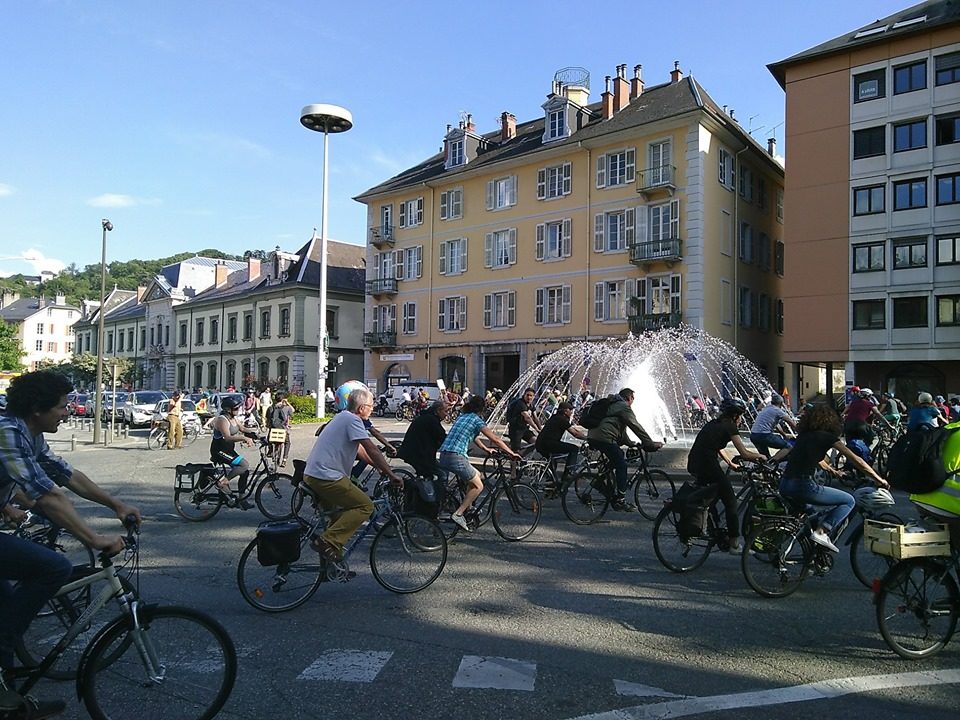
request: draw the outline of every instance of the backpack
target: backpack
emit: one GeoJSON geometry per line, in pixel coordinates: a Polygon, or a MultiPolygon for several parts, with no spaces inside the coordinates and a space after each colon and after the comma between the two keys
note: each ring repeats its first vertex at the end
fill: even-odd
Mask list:
{"type": "Polygon", "coordinates": [[[281,405],[273,405],[268,412],[268,426],[272,428],[285,428],[284,418],[281,405]]]}
{"type": "Polygon", "coordinates": [[[593,429],[599,426],[606,417],[610,406],[618,399],[614,397],[605,397],[593,401],[584,406],[579,419],[578,424],[587,429],[593,429]]]}
{"type": "Polygon", "coordinates": [[[520,408],[523,403],[523,398],[516,398],[508,405],[506,413],[506,419],[509,425],[516,425],[520,421],[523,410],[520,408]]]}
{"type": "Polygon", "coordinates": [[[908,432],[896,441],[890,451],[887,462],[887,479],[893,488],[917,494],[932,492],[942,487],[948,477],[943,458],[943,447],[946,440],[955,430],[942,428],[930,429],[921,428],[908,432]]]}

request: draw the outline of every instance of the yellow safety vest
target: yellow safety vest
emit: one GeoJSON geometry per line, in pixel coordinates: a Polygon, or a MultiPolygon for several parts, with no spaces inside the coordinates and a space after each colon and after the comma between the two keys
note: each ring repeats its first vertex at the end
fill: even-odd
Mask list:
{"type": "Polygon", "coordinates": [[[910,495],[910,500],[932,508],[941,509],[960,517],[960,431],[960,421],[946,425],[946,429],[955,430],[947,439],[944,444],[943,451],[944,466],[948,473],[948,478],[942,487],[930,493],[916,494],[910,495]]]}

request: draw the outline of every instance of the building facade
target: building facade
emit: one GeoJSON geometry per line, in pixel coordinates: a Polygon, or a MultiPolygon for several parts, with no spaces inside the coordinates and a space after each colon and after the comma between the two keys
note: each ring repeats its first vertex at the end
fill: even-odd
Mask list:
{"type": "Polygon", "coordinates": [[[25,354],[21,361],[29,371],[35,370],[40,361],[59,363],[69,359],[74,351],[75,338],[72,326],[80,317],[80,309],[67,304],[65,296],[57,295],[52,299],[44,297],[20,298],[19,294],[3,290],[0,294],[0,320],[16,327],[18,341],[25,354]]]}
{"type": "Polygon", "coordinates": [[[960,10],[953,2],[937,1],[919,4],[770,66],[786,93],[786,135],[790,169],[786,187],[786,212],[791,224],[786,246],[791,272],[783,279],[786,318],[813,318],[813,322],[791,322],[784,349],[784,359],[795,367],[799,395],[840,388],[817,387],[816,379],[840,368],[847,383],[892,391],[912,401],[921,390],[943,395],[960,393],[960,231],[960,10]]]}
{"type": "Polygon", "coordinates": [[[667,83],[646,88],[638,65],[629,79],[624,64],[608,79],[599,103],[590,103],[589,74],[573,67],[557,73],[539,118],[518,124],[513,114],[502,114],[500,131],[480,135],[469,115],[445,132],[442,152],[356,197],[368,211],[367,306],[365,345],[371,350],[365,376],[382,387],[404,380],[443,379],[448,386],[478,390],[509,387],[537,359],[573,341],[603,339],[685,324],[700,328],[735,345],[780,387],[786,382],[780,352],[783,329],[779,287],[783,273],[783,169],[768,149],[758,144],[698,84],[675,67],[667,83]]]}

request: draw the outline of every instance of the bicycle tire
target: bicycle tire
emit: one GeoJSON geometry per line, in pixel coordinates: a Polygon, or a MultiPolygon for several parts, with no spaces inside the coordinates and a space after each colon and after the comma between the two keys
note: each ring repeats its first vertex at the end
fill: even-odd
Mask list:
{"type": "Polygon", "coordinates": [[[603,477],[590,469],[585,469],[575,475],[564,487],[562,492],[561,505],[565,515],[572,522],[579,525],[590,525],[601,519],[606,512],[609,505],[609,499],[602,488],[603,477]]]}
{"type": "Polygon", "coordinates": [[[930,558],[915,558],[896,563],[882,580],[875,599],[876,615],[880,632],[887,645],[902,658],[914,660],[931,657],[943,649],[955,632],[960,608],[960,593],[954,580],[942,563],[930,558]]]}
{"type": "Polygon", "coordinates": [[[681,573],[692,571],[702,566],[710,554],[714,546],[713,539],[716,535],[715,524],[712,513],[708,513],[706,533],[703,537],[683,538],[679,530],[680,512],[669,503],[658,514],[653,527],[653,544],[655,554],[662,565],[672,572],[681,573]]]}
{"type": "Polygon", "coordinates": [[[216,488],[215,483],[211,480],[208,486],[202,489],[196,486],[189,490],[175,489],[174,504],[177,514],[186,520],[192,522],[201,522],[209,519],[218,513],[224,503],[224,497],[216,488]]]}
{"type": "MultiPolygon", "coordinates": [[[[851,568],[858,581],[866,587],[872,589],[875,580],[882,579],[896,562],[894,558],[873,553],[866,548],[863,541],[863,522],[852,531],[849,539],[851,568]]],[[[903,524],[903,520],[893,513],[885,513],[875,518],[884,522],[903,524]]]]}
{"type": "Polygon", "coordinates": [[[199,424],[191,423],[191,424],[183,428],[183,441],[184,445],[191,445],[198,439],[201,433],[201,428],[199,424]]]}
{"type": "Polygon", "coordinates": [[[245,601],[253,607],[264,612],[279,613],[295,609],[310,599],[326,576],[326,567],[318,554],[309,547],[309,540],[304,527],[300,542],[300,558],[294,562],[265,566],[261,565],[258,558],[258,543],[256,538],[249,543],[241,554],[237,570],[238,587],[245,601]]]}
{"type": "Polygon", "coordinates": [[[490,504],[493,525],[497,533],[507,541],[519,541],[529,537],[537,528],[541,519],[542,501],[538,492],[531,486],[525,483],[516,483],[501,486],[494,495],[490,504]]]}
{"type": "Polygon", "coordinates": [[[148,449],[153,450],[160,449],[161,447],[165,447],[167,439],[167,432],[161,428],[153,428],[148,435],[147,438],[148,449]]]}
{"type": "Polygon", "coordinates": [[[379,529],[373,540],[370,550],[370,564],[372,573],[377,582],[387,590],[400,594],[408,594],[420,591],[431,585],[443,571],[447,558],[447,540],[439,524],[423,516],[405,516],[398,522],[396,516],[379,529]]]}
{"type": "Polygon", "coordinates": [[[294,480],[291,475],[282,473],[272,473],[265,476],[258,484],[255,491],[255,501],[258,508],[265,517],[271,520],[280,520],[289,518],[293,516],[291,496],[294,489],[294,480]]]}
{"type": "Polygon", "coordinates": [[[123,615],[104,628],[84,654],[77,680],[77,691],[93,720],[127,717],[161,717],[172,720],[210,720],[218,714],[231,694],[237,675],[237,657],[233,641],[220,623],[202,612],[185,607],[145,605],[138,609],[139,628],[135,629],[129,615],[123,615]],[[163,679],[154,679],[144,666],[143,657],[149,657],[155,662],[163,679]]]}
{"type": "Polygon", "coordinates": [[[646,473],[641,473],[634,483],[634,501],[641,516],[648,520],[655,520],[663,506],[665,501],[673,497],[676,489],[673,481],[664,471],[648,469],[646,473]]]}
{"type": "Polygon", "coordinates": [[[757,525],[745,541],[745,549],[741,556],[741,570],[749,586],[762,597],[781,598],[792,594],[804,580],[812,564],[813,550],[812,543],[808,538],[800,536],[803,527],[795,522],[780,520],[757,525]]]}

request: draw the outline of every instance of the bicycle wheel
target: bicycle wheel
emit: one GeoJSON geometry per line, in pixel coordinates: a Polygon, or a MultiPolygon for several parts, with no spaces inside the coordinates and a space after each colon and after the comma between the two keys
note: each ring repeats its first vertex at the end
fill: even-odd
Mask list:
{"type": "Polygon", "coordinates": [[[517,541],[527,538],[536,530],[540,520],[542,504],[540,496],[534,488],[524,482],[501,486],[492,499],[492,517],[493,525],[498,534],[506,540],[517,541]]]}
{"type": "Polygon", "coordinates": [[[193,522],[204,521],[214,516],[221,508],[224,502],[224,497],[216,487],[213,479],[208,480],[205,485],[195,484],[193,488],[188,490],[175,489],[174,503],[177,513],[186,520],[193,522]]]}
{"type": "Polygon", "coordinates": [[[668,503],[656,517],[653,529],[653,541],[654,551],[660,563],[670,571],[680,573],[694,570],[703,565],[714,546],[713,538],[716,533],[714,520],[712,514],[708,513],[706,531],[704,536],[686,538],[681,535],[679,527],[681,517],[679,510],[668,503]]]}
{"type": "Polygon", "coordinates": [[[810,540],[799,536],[803,526],[787,521],[775,521],[757,525],[745,541],[745,550],[741,555],[741,567],[744,577],[751,588],[761,596],[775,598],[786,597],[795,591],[806,577],[812,562],[813,548],[810,540]]]}
{"type": "Polygon", "coordinates": [[[291,475],[279,473],[274,473],[265,476],[259,483],[255,492],[255,503],[264,516],[271,520],[279,520],[288,518],[292,516],[292,507],[291,496],[294,490],[294,481],[291,475]]]}
{"type": "Polygon", "coordinates": [[[406,594],[420,591],[432,584],[443,570],[447,557],[447,542],[443,531],[437,523],[427,518],[418,516],[406,516],[398,523],[396,518],[389,521],[377,532],[370,549],[370,563],[373,576],[382,587],[395,593],[406,594]]]}
{"type": "Polygon", "coordinates": [[[600,519],[605,513],[609,505],[609,499],[603,490],[604,478],[592,469],[584,469],[563,487],[561,503],[564,514],[574,523],[580,525],[589,525],[600,519]]]}
{"type": "Polygon", "coordinates": [[[260,564],[258,557],[258,543],[255,538],[245,548],[238,563],[237,578],[238,587],[244,599],[252,606],[262,611],[276,613],[291,610],[303,604],[313,595],[326,576],[326,569],[318,554],[310,548],[305,528],[300,543],[300,558],[294,562],[265,566],[260,564]]]}
{"type": "Polygon", "coordinates": [[[212,618],[196,610],[173,606],[141,606],[138,612],[140,628],[135,629],[128,614],[118,618],[104,629],[85,654],[77,681],[77,690],[92,718],[102,720],[130,717],[161,717],[180,720],[207,720],[216,716],[228,699],[236,680],[237,660],[234,644],[224,628],[212,618]]]}
{"type": "MultiPolygon", "coordinates": [[[[857,580],[867,588],[873,588],[874,581],[883,578],[895,563],[895,559],[891,557],[873,553],[866,548],[863,541],[863,523],[852,531],[849,539],[851,568],[857,580]]],[[[875,518],[884,522],[903,524],[903,522],[898,516],[888,513],[875,518]]]]}
{"type": "Polygon", "coordinates": [[[197,440],[201,433],[201,426],[197,423],[191,423],[183,428],[183,441],[184,445],[191,445],[197,440]]]}
{"type": "Polygon", "coordinates": [[[675,490],[674,482],[665,472],[658,470],[647,470],[646,474],[641,472],[634,483],[634,500],[640,515],[649,520],[655,520],[658,514],[663,507],[665,501],[673,497],[675,490]]]}
{"type": "Polygon", "coordinates": [[[167,434],[165,430],[159,427],[154,427],[147,436],[148,449],[155,450],[166,446],[167,434]]]}
{"type": "Polygon", "coordinates": [[[875,600],[877,620],[881,634],[890,648],[905,659],[920,659],[934,655],[941,650],[954,634],[960,609],[960,593],[954,580],[943,563],[930,558],[916,558],[896,563],[882,580],[875,600]]]}

